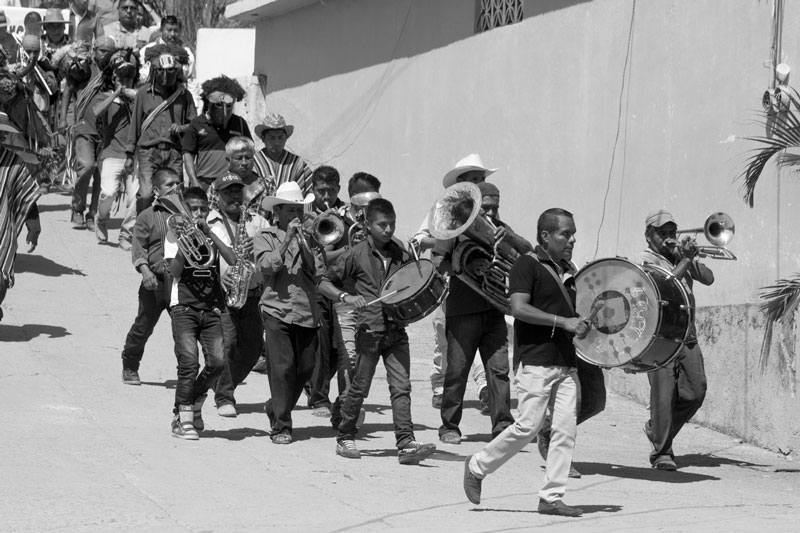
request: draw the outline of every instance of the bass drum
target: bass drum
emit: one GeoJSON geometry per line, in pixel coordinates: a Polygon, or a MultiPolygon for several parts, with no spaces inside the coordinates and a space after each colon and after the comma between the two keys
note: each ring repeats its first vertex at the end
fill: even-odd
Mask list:
{"type": "Polygon", "coordinates": [[[385,281],[380,294],[381,298],[395,291],[396,293],[382,300],[383,309],[387,316],[394,321],[402,325],[406,325],[418,321],[433,312],[442,302],[447,294],[448,286],[443,276],[439,274],[431,261],[423,259],[402,266],[385,281]]]}
{"type": "Polygon", "coordinates": [[[671,362],[683,346],[691,324],[691,309],[689,295],[684,285],[666,269],[650,264],[638,265],[622,258],[610,258],[593,261],[576,274],[576,310],[580,316],[591,319],[592,327],[585,339],[574,339],[577,355],[586,361],[604,368],[620,368],[629,372],[651,372],[671,362]]]}

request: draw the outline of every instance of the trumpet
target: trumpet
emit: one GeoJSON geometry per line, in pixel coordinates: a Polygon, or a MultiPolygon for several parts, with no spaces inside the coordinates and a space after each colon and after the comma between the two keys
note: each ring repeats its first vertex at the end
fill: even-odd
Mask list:
{"type": "Polygon", "coordinates": [[[314,218],[310,230],[311,235],[315,241],[322,246],[335,245],[345,236],[345,225],[343,219],[335,212],[330,210],[330,207],[327,202],[325,203],[327,210],[314,218]]]}
{"type": "Polygon", "coordinates": [[[156,200],[159,204],[172,214],[167,218],[167,225],[176,237],[178,245],[185,258],[188,265],[198,270],[206,270],[214,263],[216,256],[213,245],[193,220],[190,214],[186,209],[179,195],[175,194],[156,200]]]}
{"type": "Polygon", "coordinates": [[[680,234],[697,234],[702,231],[706,239],[711,245],[694,246],[701,257],[707,257],[711,259],[728,260],[737,260],[737,258],[726,246],[732,239],[735,233],[735,225],[731,216],[723,212],[717,212],[711,214],[706,220],[702,228],[695,228],[680,230],[675,233],[680,234]]]}

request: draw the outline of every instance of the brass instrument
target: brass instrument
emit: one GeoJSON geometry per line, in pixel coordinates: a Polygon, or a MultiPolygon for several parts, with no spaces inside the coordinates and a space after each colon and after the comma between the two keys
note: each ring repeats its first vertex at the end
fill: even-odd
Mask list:
{"type": "Polygon", "coordinates": [[[344,222],[341,217],[336,212],[330,211],[330,207],[326,205],[328,210],[315,217],[311,226],[310,232],[315,241],[322,246],[335,245],[345,236],[345,227],[344,222]]]}
{"type": "Polygon", "coordinates": [[[488,218],[481,215],[482,195],[479,188],[474,184],[467,182],[461,182],[448,187],[432,206],[429,215],[429,231],[434,238],[442,240],[452,239],[462,234],[466,238],[457,243],[452,253],[451,261],[454,272],[462,281],[481,294],[491,303],[506,314],[511,314],[510,304],[507,289],[507,279],[513,265],[519,254],[512,246],[503,240],[499,241],[494,238],[496,227],[488,218]]]}
{"type": "Polygon", "coordinates": [[[706,220],[702,228],[695,228],[680,230],[675,233],[682,234],[690,233],[696,235],[702,231],[706,239],[712,245],[698,246],[695,247],[700,257],[707,257],[711,259],[730,260],[737,260],[737,256],[725,247],[731,241],[735,233],[735,225],[731,216],[723,212],[717,212],[711,214],[706,220]]]}
{"type": "Polygon", "coordinates": [[[380,193],[372,191],[359,193],[352,196],[350,200],[352,208],[354,223],[350,225],[347,234],[348,246],[352,247],[361,242],[366,238],[366,231],[364,226],[365,218],[365,209],[371,200],[383,197],[380,193]]]}
{"type": "Polygon", "coordinates": [[[199,270],[207,269],[215,262],[215,251],[213,245],[193,220],[179,195],[176,194],[157,199],[159,204],[172,214],[167,218],[167,225],[176,237],[178,246],[183,254],[188,265],[199,270]]]}
{"type": "Polygon", "coordinates": [[[233,279],[231,287],[227,289],[226,298],[226,305],[231,308],[239,309],[246,303],[250,282],[255,269],[254,263],[250,260],[249,253],[245,253],[243,242],[247,238],[246,227],[246,221],[247,207],[242,204],[233,247],[233,251],[237,259],[236,263],[230,267],[231,274],[233,279]]]}

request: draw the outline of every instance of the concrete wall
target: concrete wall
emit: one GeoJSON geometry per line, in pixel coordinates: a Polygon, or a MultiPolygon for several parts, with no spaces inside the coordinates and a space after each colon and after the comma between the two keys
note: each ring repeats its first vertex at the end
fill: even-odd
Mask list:
{"type": "MultiPolygon", "coordinates": [[[[800,215],[791,205],[800,199],[800,183],[784,171],[780,177],[771,166],[757,189],[755,210],[744,205],[736,178],[753,144],[741,138],[764,133],[753,121],[770,78],[768,65],[773,5],[766,0],[606,0],[539,3],[535,14],[514,25],[475,35],[475,3],[458,0],[332,0],[257,24],[255,71],[269,76],[265,109],[282,113],[297,127],[289,146],[315,164],[333,164],[346,176],[363,169],[384,180],[384,192],[398,208],[398,237],[411,236],[441,189],[441,176],[462,156],[475,151],[500,170],[491,178],[503,191],[501,216],[522,234],[534,238],[536,215],[555,205],[574,211],[578,228],[577,263],[618,255],[632,257],[644,247],[643,222],[648,210],[669,207],[682,226],[699,226],[712,211],[728,211],[736,221],[737,233],[732,245],[739,262],[713,262],[717,283],[696,290],[704,319],[717,337],[702,339],[709,360],[710,398],[700,417],[704,422],[773,446],[786,434],[798,449],[797,423],[785,415],[800,407],[784,374],[754,371],[762,325],[754,306],[758,288],[798,270],[800,239],[794,238],[800,215]],[[746,389],[723,394],[719,387],[739,383],[746,389]]],[[[800,5],[787,3],[782,58],[791,65],[800,54],[800,33],[789,31],[800,23],[800,5]]],[[[624,389],[630,379],[612,372],[611,383],[624,389]]]]}

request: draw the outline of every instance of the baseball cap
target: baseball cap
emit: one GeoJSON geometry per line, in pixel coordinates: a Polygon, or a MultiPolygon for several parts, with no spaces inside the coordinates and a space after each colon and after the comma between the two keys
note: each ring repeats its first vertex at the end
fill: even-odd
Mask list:
{"type": "Polygon", "coordinates": [[[670,222],[671,222],[677,225],[677,223],[672,215],[667,211],[663,209],[659,209],[648,214],[646,220],[646,226],[660,227],[670,222]]]}

